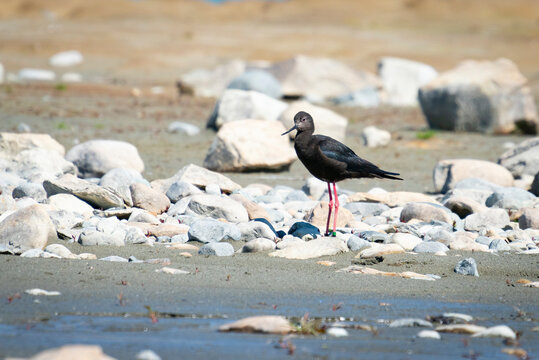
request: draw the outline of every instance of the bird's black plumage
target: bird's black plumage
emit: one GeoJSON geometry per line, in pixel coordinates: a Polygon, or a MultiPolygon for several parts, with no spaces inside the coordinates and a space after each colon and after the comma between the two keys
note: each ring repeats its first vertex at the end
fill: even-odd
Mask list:
{"type": "Polygon", "coordinates": [[[397,177],[398,173],[389,172],[381,169],[372,163],[358,156],[354,151],[344,144],[332,138],[322,135],[313,135],[314,129],[314,122],[311,116],[305,112],[299,112],[294,118],[294,127],[284,134],[297,129],[294,146],[299,159],[312,175],[324,181],[332,183],[344,180],[350,178],[382,178],[398,180],[403,180],[397,177]]]}

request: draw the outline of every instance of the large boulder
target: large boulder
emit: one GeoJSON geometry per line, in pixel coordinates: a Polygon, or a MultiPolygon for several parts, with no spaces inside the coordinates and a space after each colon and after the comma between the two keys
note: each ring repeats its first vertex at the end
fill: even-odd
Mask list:
{"type": "Polygon", "coordinates": [[[233,79],[242,74],[246,68],[246,63],[242,60],[233,60],[225,64],[219,66],[212,70],[202,69],[196,69],[182,76],[178,83],[180,94],[187,94],[205,97],[219,97],[233,79]]]}
{"type": "Polygon", "coordinates": [[[471,178],[479,178],[500,186],[507,187],[513,185],[513,177],[509,171],[503,167],[495,163],[487,161],[470,159],[451,159],[449,160],[442,160],[438,162],[433,171],[433,177],[434,187],[436,192],[446,193],[448,190],[453,189],[458,182],[464,179],[471,178]]]}
{"type": "Polygon", "coordinates": [[[35,148],[41,148],[51,150],[56,152],[62,156],[65,154],[65,148],[48,134],[22,133],[12,133],[0,132],[0,153],[4,156],[14,156],[22,151],[35,148]]]}
{"type": "Polygon", "coordinates": [[[136,171],[142,173],[144,169],[144,164],[135,146],[126,142],[113,140],[92,140],[77,145],[70,149],[66,155],[66,159],[74,163],[83,177],[101,177],[110,170],[116,168],[128,168],[136,171]]]}
{"type": "Polygon", "coordinates": [[[174,182],[184,182],[192,184],[203,189],[210,184],[217,184],[223,193],[231,193],[234,191],[241,189],[241,186],[222,174],[217,173],[193,164],[189,164],[180,169],[175,175],[169,178],[152,181],[151,186],[157,190],[166,193],[174,182]]]}
{"type": "Polygon", "coordinates": [[[533,137],[535,138],[528,139],[522,142],[513,148],[503,153],[498,160],[498,164],[502,165],[510,171],[515,178],[521,178],[524,176],[534,177],[539,171],[539,137],[533,137]]]}
{"type": "Polygon", "coordinates": [[[219,129],[224,123],[246,119],[277,120],[281,114],[287,107],[286,103],[255,91],[248,91],[233,89],[227,89],[224,93],[216,105],[212,114],[208,120],[207,125],[208,128],[219,129]]]}
{"type": "Polygon", "coordinates": [[[419,88],[437,77],[438,73],[434,68],[429,65],[410,60],[392,57],[384,57],[378,63],[378,74],[382,81],[383,86],[387,96],[387,101],[390,105],[399,106],[414,106],[418,105],[417,96],[419,88]]]}
{"type": "MultiPolygon", "coordinates": [[[[294,116],[300,111],[304,111],[308,113],[313,117],[315,124],[315,134],[323,134],[334,138],[340,141],[344,141],[346,133],[346,129],[349,121],[344,117],[331,110],[318,106],[312,104],[304,100],[292,102],[285,111],[281,115],[279,119],[287,129],[291,128],[294,124],[294,116]]],[[[290,138],[294,138],[296,133],[294,130],[293,132],[289,133],[290,138]]]]}
{"type": "Polygon", "coordinates": [[[519,71],[514,63],[506,59],[499,59],[495,61],[464,61],[456,68],[443,73],[437,78],[420,88],[418,97],[421,107],[430,127],[436,129],[493,133],[510,133],[517,127],[528,133],[536,133],[538,121],[534,100],[526,79],[519,71]]]}
{"type": "Polygon", "coordinates": [[[44,249],[48,242],[57,239],[55,228],[44,206],[36,204],[22,208],[9,215],[0,222],[0,248],[4,251],[9,251],[18,254],[31,249],[44,249]]]}
{"type": "Polygon", "coordinates": [[[275,170],[289,167],[296,157],[287,137],[280,136],[286,130],[281,122],[247,119],[224,124],[218,132],[204,160],[204,166],[210,170],[221,171],[235,171],[240,172],[258,170],[275,170]]]}
{"type": "Polygon", "coordinates": [[[269,70],[281,83],[281,88],[284,96],[293,97],[305,97],[309,99],[319,101],[345,94],[351,93],[366,87],[379,87],[379,79],[373,74],[356,70],[338,61],[327,58],[315,58],[299,55],[290,59],[280,62],[274,64],[269,70]]]}
{"type": "Polygon", "coordinates": [[[236,89],[248,91],[252,90],[274,98],[280,98],[282,95],[280,83],[272,74],[265,70],[259,69],[249,69],[242,74],[231,81],[227,88],[232,89],[236,89]]]}

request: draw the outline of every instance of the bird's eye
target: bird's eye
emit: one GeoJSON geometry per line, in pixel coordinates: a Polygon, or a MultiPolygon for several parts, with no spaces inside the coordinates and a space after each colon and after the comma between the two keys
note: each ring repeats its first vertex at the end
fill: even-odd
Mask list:
{"type": "Polygon", "coordinates": [[[304,122],[305,120],[305,118],[301,118],[301,122],[304,122]]]}

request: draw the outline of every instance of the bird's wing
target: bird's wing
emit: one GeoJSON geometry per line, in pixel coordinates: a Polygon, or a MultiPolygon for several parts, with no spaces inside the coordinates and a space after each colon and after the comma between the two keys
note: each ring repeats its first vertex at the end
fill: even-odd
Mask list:
{"type": "Polygon", "coordinates": [[[355,173],[357,177],[371,177],[397,179],[401,179],[394,176],[400,174],[385,171],[369,161],[360,157],[351,149],[347,146],[329,137],[321,135],[314,135],[319,137],[319,146],[322,154],[329,158],[337,161],[343,163],[344,168],[351,173],[355,173]]]}

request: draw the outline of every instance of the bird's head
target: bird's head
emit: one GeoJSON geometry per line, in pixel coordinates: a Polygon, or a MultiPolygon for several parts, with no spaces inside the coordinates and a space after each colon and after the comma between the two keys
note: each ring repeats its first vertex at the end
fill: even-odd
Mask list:
{"type": "Polygon", "coordinates": [[[313,119],[310,114],[307,113],[307,112],[301,111],[295,115],[294,120],[294,126],[290,129],[281,135],[284,135],[294,130],[298,130],[298,133],[305,131],[314,131],[314,124],[313,119]]]}

